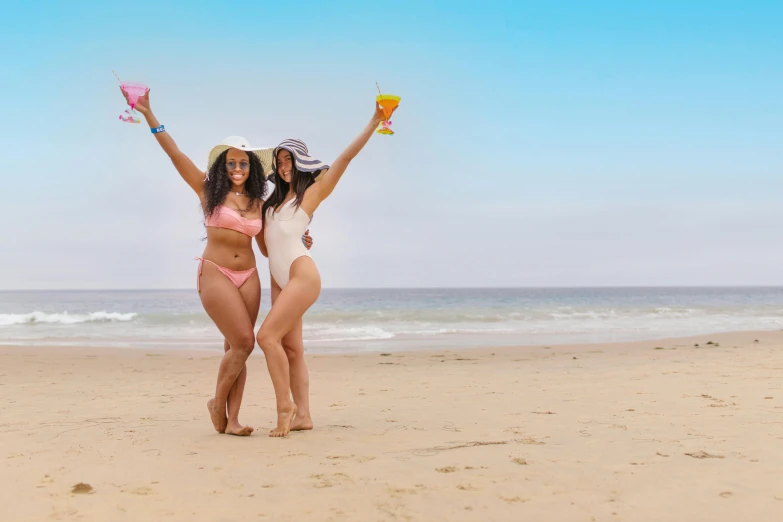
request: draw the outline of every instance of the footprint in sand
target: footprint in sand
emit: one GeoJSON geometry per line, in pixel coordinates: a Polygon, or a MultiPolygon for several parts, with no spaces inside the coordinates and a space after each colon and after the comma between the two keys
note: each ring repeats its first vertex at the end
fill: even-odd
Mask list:
{"type": "Polygon", "coordinates": [[[449,421],[442,427],[442,430],[446,431],[457,432],[461,432],[461,430],[460,429],[456,427],[454,423],[449,421]]]}
{"type": "Polygon", "coordinates": [[[367,456],[356,456],[352,454],[347,456],[327,456],[326,458],[329,460],[336,461],[331,464],[336,465],[343,461],[352,460],[358,463],[363,463],[371,461],[375,459],[375,457],[367,456]]]}
{"type": "Polygon", "coordinates": [[[524,437],[522,438],[514,441],[521,444],[530,445],[542,445],[546,444],[545,442],[537,440],[537,439],[530,437],[524,437]]]}
{"type": "Polygon", "coordinates": [[[398,497],[402,495],[413,495],[418,493],[417,489],[407,488],[409,489],[403,488],[391,488],[391,487],[387,489],[392,497],[398,497]]]}
{"type": "Polygon", "coordinates": [[[438,472],[443,473],[452,473],[457,471],[457,468],[452,466],[446,466],[448,467],[436,468],[437,473],[438,472]]]}
{"type": "Polygon", "coordinates": [[[685,453],[686,456],[689,456],[693,458],[700,459],[715,458],[719,459],[723,459],[724,457],[725,456],[717,455],[713,455],[703,451],[697,451],[699,452],[689,453],[685,453]]]}
{"type": "Polygon", "coordinates": [[[81,482],[73,486],[71,492],[75,494],[89,494],[94,492],[94,488],[90,485],[86,483],[81,483],[81,482]]]}
{"type": "Polygon", "coordinates": [[[142,487],[137,487],[130,490],[121,490],[121,492],[141,496],[146,496],[152,494],[153,490],[151,488],[144,486],[140,486],[142,487]]]}
{"type": "Polygon", "coordinates": [[[517,503],[526,502],[529,500],[517,496],[515,497],[508,497],[500,496],[499,498],[504,501],[508,503],[517,503]]]}
{"type": "Polygon", "coordinates": [[[347,482],[353,483],[351,477],[343,473],[335,473],[330,475],[324,474],[318,474],[312,475],[309,477],[318,481],[312,486],[319,489],[342,485],[347,482]]]}
{"type": "Polygon", "coordinates": [[[523,458],[514,458],[513,457],[512,462],[519,465],[526,465],[529,463],[523,458]]]}

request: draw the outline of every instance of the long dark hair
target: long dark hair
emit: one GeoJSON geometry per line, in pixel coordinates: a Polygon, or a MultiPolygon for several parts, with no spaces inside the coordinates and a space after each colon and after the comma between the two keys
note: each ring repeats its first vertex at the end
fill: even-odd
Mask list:
{"type": "MultiPolygon", "coordinates": [[[[204,192],[205,196],[204,207],[205,217],[209,217],[214,211],[219,206],[224,202],[233,185],[230,180],[226,168],[226,158],[228,149],[218,156],[209,170],[204,185],[204,192]]],[[[252,152],[247,154],[249,159],[249,175],[245,183],[245,191],[249,197],[248,209],[254,208],[262,200],[266,193],[265,173],[262,164],[256,155],[252,152]]]]}
{"type": "MultiPolygon", "coordinates": [[[[262,208],[262,219],[265,226],[267,209],[271,208],[276,211],[280,205],[284,202],[289,191],[290,184],[287,182],[275,171],[270,178],[274,181],[275,189],[269,197],[264,202],[262,208]]],[[[297,208],[301,205],[306,190],[314,183],[316,178],[321,171],[311,172],[302,172],[298,170],[294,162],[292,165],[292,174],[291,178],[295,195],[295,205],[297,208]]]]}

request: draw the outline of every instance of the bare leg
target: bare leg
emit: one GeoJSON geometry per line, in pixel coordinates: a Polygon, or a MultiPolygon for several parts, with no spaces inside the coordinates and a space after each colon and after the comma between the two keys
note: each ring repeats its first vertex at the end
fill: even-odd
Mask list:
{"type": "MultiPolygon", "coordinates": [[[[229,392],[227,402],[227,425],[225,433],[237,435],[248,435],[253,432],[253,428],[248,426],[242,426],[238,419],[239,410],[241,405],[247,373],[247,365],[245,364],[237,379],[232,386],[229,392]]],[[[227,340],[224,340],[224,353],[231,349],[227,340]]]]}
{"type": "Polygon", "coordinates": [[[290,382],[293,399],[297,407],[297,412],[291,427],[291,431],[310,430],[314,427],[310,414],[309,391],[309,374],[304,355],[304,349],[302,331],[302,318],[300,317],[296,325],[282,338],[282,344],[289,362],[289,368],[290,382]]]}
{"type": "MultiPolygon", "coordinates": [[[[205,310],[228,342],[230,346],[222,358],[218,373],[215,397],[208,402],[208,408],[215,430],[221,433],[225,432],[228,424],[226,410],[229,393],[245,365],[247,359],[254,348],[253,325],[243,298],[236,286],[232,283],[210,263],[204,262],[200,279],[200,297],[205,310]]],[[[254,275],[255,285],[259,285],[257,275],[254,275]]]]}
{"type": "MultiPolygon", "coordinates": [[[[297,407],[297,413],[291,425],[290,431],[311,430],[313,426],[310,412],[309,395],[309,374],[304,356],[304,350],[302,330],[302,318],[299,318],[288,333],[281,340],[282,345],[288,359],[290,384],[293,400],[297,407]]],[[[271,294],[273,306],[281,290],[271,276],[271,294]]]]}
{"type": "MultiPolygon", "coordinates": [[[[239,421],[238,416],[242,401],[247,374],[247,364],[245,364],[237,379],[229,392],[227,403],[228,423],[225,433],[242,436],[250,435],[255,429],[248,426],[243,426],[239,421]]],[[[261,292],[260,287],[260,283],[257,283],[258,276],[256,275],[246,281],[239,290],[247,307],[247,311],[253,325],[255,325],[259,309],[261,292]]],[[[230,346],[227,340],[224,340],[224,351],[228,351],[230,346]]]]}
{"type": "Polygon", "coordinates": [[[291,266],[291,276],[287,285],[276,297],[275,302],[258,332],[257,340],[266,357],[267,365],[276,395],[278,419],[277,427],[269,434],[274,437],[285,437],[290,430],[291,424],[297,410],[296,405],[291,401],[290,378],[288,358],[282,346],[282,339],[315,301],[320,293],[320,277],[312,259],[308,257],[299,257],[291,266]]]}

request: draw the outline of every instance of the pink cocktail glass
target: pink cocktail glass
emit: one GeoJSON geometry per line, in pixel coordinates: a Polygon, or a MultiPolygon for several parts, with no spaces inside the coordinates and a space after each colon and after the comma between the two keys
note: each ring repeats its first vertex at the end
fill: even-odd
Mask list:
{"type": "Polygon", "coordinates": [[[132,82],[122,82],[121,85],[122,90],[128,94],[128,99],[131,109],[134,109],[139,97],[144,96],[149,89],[148,86],[140,83],[132,82]]]}
{"type": "Polygon", "coordinates": [[[140,123],[140,119],[137,112],[135,110],[135,106],[141,96],[145,95],[149,89],[149,87],[143,84],[135,82],[121,82],[121,89],[127,94],[130,107],[130,109],[126,109],[123,114],[119,116],[119,119],[124,122],[131,123],[140,123]]]}

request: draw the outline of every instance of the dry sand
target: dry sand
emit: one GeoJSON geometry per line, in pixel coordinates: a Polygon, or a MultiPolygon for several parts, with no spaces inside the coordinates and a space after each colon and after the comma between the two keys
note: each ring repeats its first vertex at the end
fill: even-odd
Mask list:
{"type": "Polygon", "coordinates": [[[310,357],[315,430],[275,440],[265,436],[275,420],[272,393],[262,356],[253,355],[241,420],[258,428],[249,439],[215,434],[204,407],[213,390],[219,354],[107,349],[0,347],[0,443],[2,520],[173,521],[335,520],[726,521],[780,521],[783,514],[783,332],[745,333],[651,342],[573,346],[310,357]]]}

